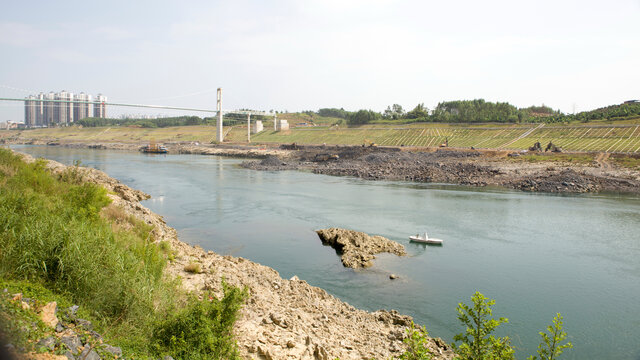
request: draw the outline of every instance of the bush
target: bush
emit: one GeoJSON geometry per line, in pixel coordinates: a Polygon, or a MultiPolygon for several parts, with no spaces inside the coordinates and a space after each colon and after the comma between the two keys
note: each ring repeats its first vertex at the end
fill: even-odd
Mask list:
{"type": "Polygon", "coordinates": [[[458,313],[458,318],[466,327],[465,332],[454,336],[454,340],[463,342],[456,349],[461,360],[507,359],[514,359],[514,351],[510,344],[510,340],[508,337],[496,338],[492,335],[493,331],[500,325],[509,321],[505,318],[493,319],[491,307],[495,304],[495,300],[488,299],[483,294],[476,292],[471,298],[473,305],[472,307],[460,302],[457,309],[458,313]]]}
{"type": "Polygon", "coordinates": [[[431,352],[427,346],[428,338],[428,334],[425,327],[420,327],[411,322],[410,328],[406,330],[408,337],[402,341],[409,347],[400,357],[399,360],[428,360],[432,359],[431,352]]]}
{"type": "Polygon", "coordinates": [[[539,333],[543,339],[542,343],[538,346],[538,352],[539,358],[535,356],[530,356],[528,360],[550,360],[557,359],[564,350],[574,347],[570,341],[565,344],[560,344],[567,338],[567,333],[563,329],[563,323],[561,314],[557,313],[553,320],[553,326],[551,325],[547,327],[548,335],[543,332],[539,333]]]}
{"type": "Polygon", "coordinates": [[[207,359],[239,359],[237,347],[232,332],[233,325],[236,319],[238,311],[247,295],[246,289],[242,290],[229,286],[223,281],[224,294],[221,300],[210,294],[201,301],[194,297],[190,298],[186,306],[181,310],[171,315],[167,319],[157,322],[154,329],[152,339],[154,350],[159,355],[169,354],[177,359],[190,359],[194,360],[207,359]]]}

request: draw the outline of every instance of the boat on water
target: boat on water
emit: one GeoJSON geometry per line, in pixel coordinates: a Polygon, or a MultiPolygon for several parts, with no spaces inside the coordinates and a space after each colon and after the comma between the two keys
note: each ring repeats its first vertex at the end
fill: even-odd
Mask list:
{"type": "Polygon", "coordinates": [[[440,245],[444,244],[442,239],[433,238],[429,238],[426,232],[425,231],[424,236],[419,235],[421,234],[417,234],[414,236],[409,236],[409,238],[411,242],[427,244],[434,245],[440,245]]]}
{"type": "Polygon", "coordinates": [[[168,150],[165,146],[155,143],[155,141],[151,141],[149,144],[145,146],[140,149],[143,153],[150,153],[165,154],[169,151],[168,150]]]}

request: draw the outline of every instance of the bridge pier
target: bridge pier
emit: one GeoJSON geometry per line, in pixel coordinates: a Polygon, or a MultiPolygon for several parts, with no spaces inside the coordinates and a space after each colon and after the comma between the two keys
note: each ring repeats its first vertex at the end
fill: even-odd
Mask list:
{"type": "Polygon", "coordinates": [[[251,113],[247,114],[247,140],[249,144],[251,141],[251,113]]]}

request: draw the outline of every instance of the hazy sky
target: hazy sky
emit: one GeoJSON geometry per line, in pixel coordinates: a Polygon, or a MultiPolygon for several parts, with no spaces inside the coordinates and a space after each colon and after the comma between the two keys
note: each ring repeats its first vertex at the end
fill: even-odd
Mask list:
{"type": "MultiPolygon", "coordinates": [[[[371,0],[239,1],[2,1],[0,16],[0,97],[23,97],[33,93],[65,90],[73,92],[103,93],[113,102],[145,103],[215,109],[215,88],[222,87],[224,109],[249,108],[265,110],[316,110],[322,107],[343,107],[349,110],[368,108],[379,111],[396,102],[409,110],[422,101],[430,109],[443,100],[484,98],[489,101],[506,101],[520,107],[543,103],[569,113],[640,98],[640,0],[580,1],[415,1],[371,0]]],[[[23,104],[0,102],[0,120],[23,120],[23,104]]],[[[111,109],[110,115],[145,112],[127,108],[111,109]]]]}

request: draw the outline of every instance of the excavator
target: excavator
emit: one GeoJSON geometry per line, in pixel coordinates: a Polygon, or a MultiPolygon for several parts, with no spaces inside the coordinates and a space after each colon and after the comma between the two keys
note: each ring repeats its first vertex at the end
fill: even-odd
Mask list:
{"type": "Polygon", "coordinates": [[[364,139],[363,142],[362,147],[366,147],[366,146],[371,147],[375,147],[378,145],[371,140],[369,139],[364,139]]]}

